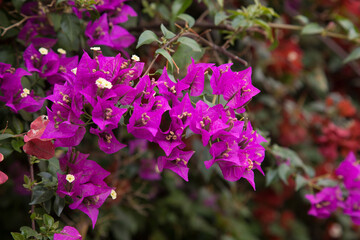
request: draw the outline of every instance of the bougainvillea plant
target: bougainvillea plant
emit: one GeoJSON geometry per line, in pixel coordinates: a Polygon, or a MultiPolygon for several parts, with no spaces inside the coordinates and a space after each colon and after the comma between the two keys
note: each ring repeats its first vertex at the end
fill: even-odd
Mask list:
{"type": "Polygon", "coordinates": [[[21,221],[5,223],[0,233],[1,238],[28,239],[74,240],[79,239],[290,239],[308,239],[310,235],[320,239],[352,239],[359,234],[360,215],[359,190],[360,167],[356,159],[360,144],[357,92],[360,86],[351,80],[345,87],[337,78],[355,79],[360,75],[358,66],[360,35],[352,1],[334,1],[324,9],[322,1],[313,1],[310,8],[300,1],[255,1],[251,4],[242,2],[177,0],[173,1],[76,0],[14,1],[0,1],[0,110],[2,117],[0,121],[0,195],[7,197],[2,203],[5,215],[20,216],[21,221]],[[24,205],[27,210],[19,213],[11,204],[24,205]],[[298,210],[309,208],[308,215],[298,210]],[[325,227],[316,228],[315,220],[325,227]]]}

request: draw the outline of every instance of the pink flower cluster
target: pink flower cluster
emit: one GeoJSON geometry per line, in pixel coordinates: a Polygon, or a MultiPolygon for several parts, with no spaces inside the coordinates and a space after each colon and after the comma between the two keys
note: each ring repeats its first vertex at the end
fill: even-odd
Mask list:
{"type": "Polygon", "coordinates": [[[350,152],[343,162],[339,166],[336,170],[335,173],[340,183],[333,187],[325,187],[320,191],[314,195],[306,195],[305,197],[310,201],[311,205],[311,209],[309,210],[309,214],[320,218],[328,218],[333,212],[339,208],[343,209],[343,212],[351,217],[352,221],[356,224],[360,224],[360,165],[357,161],[355,156],[353,152],[350,152]]]}

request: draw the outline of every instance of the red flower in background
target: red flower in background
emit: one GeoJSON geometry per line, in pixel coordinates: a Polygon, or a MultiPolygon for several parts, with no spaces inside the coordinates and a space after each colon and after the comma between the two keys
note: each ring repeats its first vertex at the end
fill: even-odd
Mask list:
{"type": "Polygon", "coordinates": [[[55,148],[52,139],[42,139],[41,137],[49,121],[48,117],[45,115],[41,115],[43,116],[40,116],[31,123],[30,128],[31,128],[24,137],[24,140],[25,144],[23,147],[24,152],[30,155],[36,156],[37,158],[42,159],[49,159],[53,157],[55,153],[55,148]]]}
{"type": "Polygon", "coordinates": [[[303,55],[302,51],[298,45],[295,40],[289,39],[279,39],[279,45],[272,53],[272,63],[268,67],[268,72],[276,77],[282,77],[285,75],[289,75],[293,77],[297,77],[300,73],[303,67],[302,61],[303,55]]]}

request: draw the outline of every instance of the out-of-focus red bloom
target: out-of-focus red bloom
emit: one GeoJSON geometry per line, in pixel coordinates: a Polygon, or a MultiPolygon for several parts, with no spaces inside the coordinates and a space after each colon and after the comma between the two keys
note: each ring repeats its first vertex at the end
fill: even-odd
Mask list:
{"type": "Polygon", "coordinates": [[[302,51],[298,45],[294,40],[290,39],[283,39],[279,41],[279,45],[272,53],[272,63],[268,67],[268,72],[279,78],[285,75],[289,75],[293,77],[297,77],[300,73],[303,67],[302,61],[303,55],[302,51]]]}
{"type": "Polygon", "coordinates": [[[343,99],[337,104],[337,108],[339,112],[340,115],[344,117],[351,117],[355,115],[356,114],[356,110],[354,106],[352,105],[351,101],[347,99],[343,99]]]}
{"type": "Polygon", "coordinates": [[[44,159],[49,159],[53,157],[55,153],[55,148],[52,139],[42,139],[41,137],[49,121],[48,117],[45,115],[41,115],[43,116],[40,116],[31,123],[30,128],[31,128],[24,137],[24,140],[25,144],[23,147],[24,152],[30,155],[36,156],[37,158],[44,159]]]}
{"type": "Polygon", "coordinates": [[[292,113],[284,112],[283,115],[282,122],[281,122],[279,127],[280,133],[280,137],[279,141],[281,145],[285,146],[289,146],[298,144],[302,142],[306,139],[307,133],[304,121],[305,120],[303,114],[297,111],[290,112],[292,113]]]}
{"type": "MultiPolygon", "coordinates": [[[[4,173],[1,171],[0,172],[0,184],[1,184],[5,183],[8,179],[8,176],[4,173]]],[[[0,152],[0,161],[1,163],[4,159],[3,153],[2,155],[0,152]]]]}

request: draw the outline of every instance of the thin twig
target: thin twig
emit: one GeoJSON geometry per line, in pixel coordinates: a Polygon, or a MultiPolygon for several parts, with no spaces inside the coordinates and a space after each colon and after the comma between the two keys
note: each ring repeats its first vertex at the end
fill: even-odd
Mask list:
{"type": "MultiPolygon", "coordinates": [[[[326,38],[321,37],[320,39],[335,53],[343,60],[344,59],[348,56],[348,53],[332,39],[326,38]]],[[[349,65],[358,76],[360,76],[360,65],[354,61],[348,63],[349,65]]]]}
{"type": "MultiPolygon", "coordinates": [[[[170,44],[174,42],[180,38],[184,33],[185,32],[180,32],[179,34],[172,38],[165,44],[161,47],[161,49],[165,49],[170,46],[170,44]]],[[[142,77],[147,76],[145,75],[149,74],[149,72],[157,59],[158,58],[160,54],[156,54],[154,58],[143,75],[142,77]]]]}
{"type": "MultiPolygon", "coordinates": [[[[28,154],[28,158],[30,166],[30,179],[32,184],[35,180],[34,179],[34,171],[33,164],[31,160],[31,156],[29,155],[28,154]]],[[[33,217],[31,220],[32,225],[32,229],[35,230],[35,220],[33,217]]],[[[31,208],[31,213],[32,215],[35,211],[35,205],[32,205],[31,208]]]]}
{"type": "Polygon", "coordinates": [[[248,66],[248,62],[223,48],[209,41],[197,34],[191,33],[187,33],[183,35],[190,36],[191,36],[198,39],[201,42],[207,45],[213,49],[225,55],[231,59],[236,61],[239,62],[245,66],[248,66]]]}
{"type": "Polygon", "coordinates": [[[23,19],[18,22],[11,25],[7,27],[4,27],[0,26],[0,29],[3,29],[3,33],[2,31],[1,36],[2,38],[7,32],[8,31],[23,24],[23,23],[29,19],[33,18],[37,18],[40,16],[27,16],[23,15],[24,17],[23,19]]]}

